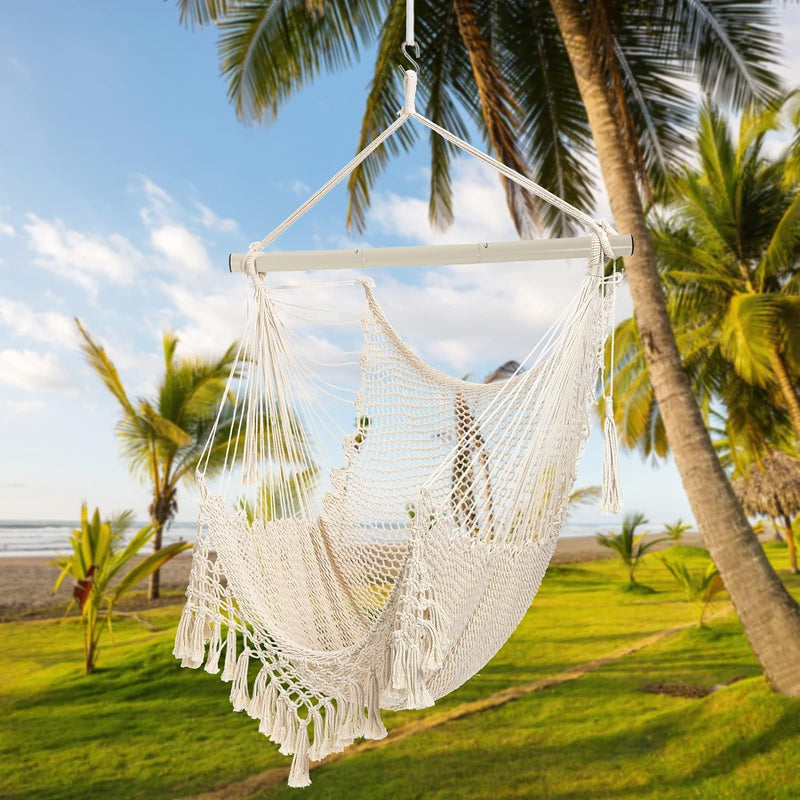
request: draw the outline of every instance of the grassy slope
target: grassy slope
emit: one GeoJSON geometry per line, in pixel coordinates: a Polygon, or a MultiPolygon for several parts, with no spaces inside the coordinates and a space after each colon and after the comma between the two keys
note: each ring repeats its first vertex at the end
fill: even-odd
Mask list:
{"type": "MultiPolygon", "coordinates": [[[[314,785],[302,796],[333,798],[495,797],[734,798],[800,798],[800,777],[795,776],[800,746],[800,702],[770,694],[732,614],[706,631],[689,630],[574,682],[541,692],[493,711],[453,722],[379,751],[363,754],[313,772],[314,785]],[[699,701],[641,692],[647,681],[716,685],[740,676],[751,678],[699,701]]],[[[257,731],[253,720],[230,712],[226,685],[201,671],[180,670],[169,653],[178,609],[164,608],[146,614],[162,631],[152,634],[129,618],[115,625],[116,643],[108,642],[96,674],[87,679],[80,675],[80,641],[75,621],[9,623],[2,626],[5,657],[0,665],[2,727],[0,731],[0,795],[21,798],[169,798],[190,795],[287,762],[257,731]]],[[[659,591],[643,596],[619,591],[623,572],[611,561],[551,569],[532,609],[507,645],[478,676],[436,705],[439,710],[553,673],[694,617],[694,609],[682,600],[666,570],[651,556],[639,578],[659,591]]],[[[430,711],[386,714],[389,729],[430,711]]],[[[785,569],[785,549],[768,544],[771,557],[785,569]]],[[[290,796],[285,788],[268,796],[290,796]]]]}

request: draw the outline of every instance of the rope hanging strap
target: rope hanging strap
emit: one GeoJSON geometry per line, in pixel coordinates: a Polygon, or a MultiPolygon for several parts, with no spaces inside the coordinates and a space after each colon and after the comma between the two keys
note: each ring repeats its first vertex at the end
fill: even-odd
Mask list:
{"type": "Polygon", "coordinates": [[[263,239],[250,245],[249,254],[256,254],[263,251],[312,208],[411,118],[415,120],[452,144],[480,161],[582,224],[597,237],[607,260],[614,260],[615,254],[608,237],[617,232],[605,220],[596,220],[527,177],[463,140],[417,112],[415,108],[415,98],[418,74],[413,70],[405,70],[404,75],[404,102],[396,120],[382,132],[263,239]]]}
{"type": "MultiPolygon", "coordinates": [[[[404,75],[404,101],[396,120],[382,132],[263,239],[251,244],[245,262],[245,271],[256,276],[255,256],[272,243],[312,208],[410,119],[415,120],[428,129],[552,206],[581,223],[596,238],[600,252],[589,260],[593,268],[603,271],[605,262],[616,260],[616,255],[608,236],[618,233],[606,220],[595,219],[524,175],[494,158],[417,112],[415,105],[417,74],[415,70],[405,70],[404,75]]],[[[619,485],[619,458],[611,389],[606,390],[603,383],[604,402],[606,409],[604,425],[604,472],[602,509],[604,513],[615,513],[620,509],[622,500],[619,485]]],[[[413,0],[407,0],[407,19],[406,44],[416,46],[413,36],[413,0]]],[[[607,293],[613,309],[615,292],[613,288],[607,293]]],[[[611,333],[613,338],[614,320],[611,316],[611,333]]],[[[617,274],[615,269],[612,285],[616,284],[617,274]]],[[[613,350],[611,355],[613,368],[613,350]]]]}

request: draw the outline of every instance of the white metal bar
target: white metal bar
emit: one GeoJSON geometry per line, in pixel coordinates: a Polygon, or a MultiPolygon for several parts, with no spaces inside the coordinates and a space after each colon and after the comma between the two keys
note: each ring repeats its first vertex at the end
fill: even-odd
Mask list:
{"type": "MultiPolygon", "coordinates": [[[[255,266],[258,273],[312,270],[329,270],[446,265],[575,259],[589,258],[595,236],[578,237],[504,242],[425,246],[373,248],[363,248],[348,250],[318,250],[273,252],[261,253],[256,256],[255,266]]],[[[632,235],[610,235],[609,240],[617,258],[632,255],[634,246],[632,235]]],[[[245,253],[229,255],[230,272],[244,272],[245,253]]]]}

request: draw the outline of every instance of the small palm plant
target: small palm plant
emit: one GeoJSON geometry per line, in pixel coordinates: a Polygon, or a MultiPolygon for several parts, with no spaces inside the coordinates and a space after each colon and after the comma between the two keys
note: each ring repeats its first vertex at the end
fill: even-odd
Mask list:
{"type": "Polygon", "coordinates": [[[268,522],[286,518],[295,517],[308,508],[311,496],[317,489],[319,482],[319,470],[316,465],[288,475],[281,472],[270,484],[269,479],[263,481],[256,492],[255,501],[241,497],[238,502],[238,508],[244,512],[250,525],[256,520],[268,522]]]}
{"type": "Polygon", "coordinates": [[[676,545],[680,545],[683,534],[691,529],[691,525],[679,518],[675,523],[664,523],[664,532],[672,541],[676,545]]]}
{"type": "Polygon", "coordinates": [[[620,559],[628,570],[629,586],[635,586],[637,583],[635,579],[635,570],[642,557],[653,547],[661,542],[664,538],[654,539],[647,542],[643,541],[649,532],[645,531],[637,535],[636,530],[639,526],[647,524],[648,520],[641,512],[626,514],[623,520],[622,528],[620,533],[597,534],[597,540],[599,544],[612,550],[620,559]]]}
{"type": "Polygon", "coordinates": [[[663,557],[662,561],[666,567],[683,590],[688,600],[696,604],[699,612],[699,627],[705,627],[704,616],[708,606],[725,588],[716,566],[712,561],[706,568],[689,568],[683,561],[671,560],[663,557]]]}
{"type": "Polygon", "coordinates": [[[130,527],[132,512],[128,511],[110,520],[102,521],[98,508],[89,519],[87,503],[82,503],[80,528],[74,529],[71,535],[72,555],[59,556],[52,564],[62,568],[54,587],[55,593],[68,575],[75,581],[73,598],[68,607],[67,612],[76,604],[80,606],[84,646],[84,668],[86,676],[95,670],[99,643],[107,625],[111,630],[111,616],[115,605],[121,597],[178,553],[191,546],[190,542],[178,542],[162,549],[125,571],[131,561],[156,533],[155,526],[147,525],[135,533],[126,546],[122,547],[122,539],[130,527]]]}

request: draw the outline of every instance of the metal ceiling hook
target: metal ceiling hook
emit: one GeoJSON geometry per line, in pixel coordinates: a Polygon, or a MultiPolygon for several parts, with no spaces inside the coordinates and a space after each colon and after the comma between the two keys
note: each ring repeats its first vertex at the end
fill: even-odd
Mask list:
{"type": "Polygon", "coordinates": [[[414,42],[404,41],[401,46],[402,53],[412,66],[415,72],[419,73],[419,65],[415,58],[420,58],[420,49],[418,43],[414,42]],[[409,48],[413,48],[414,56],[409,53],[409,48]]]}

